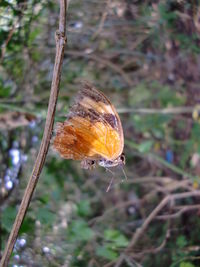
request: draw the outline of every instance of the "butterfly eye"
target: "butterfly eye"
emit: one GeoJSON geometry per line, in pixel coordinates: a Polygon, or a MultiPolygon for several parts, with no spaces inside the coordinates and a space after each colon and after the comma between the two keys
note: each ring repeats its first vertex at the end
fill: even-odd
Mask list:
{"type": "Polygon", "coordinates": [[[123,152],[120,157],[121,162],[125,165],[125,154],[123,152]]]}

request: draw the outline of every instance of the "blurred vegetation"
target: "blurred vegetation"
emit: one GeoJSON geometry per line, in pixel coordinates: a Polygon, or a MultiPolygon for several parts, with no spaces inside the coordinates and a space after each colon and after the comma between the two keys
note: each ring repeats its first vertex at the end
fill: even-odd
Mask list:
{"type": "MultiPolygon", "coordinates": [[[[124,182],[124,175],[119,168],[115,168],[115,181],[110,191],[105,193],[112,175],[101,167],[91,171],[81,170],[79,162],[63,160],[50,149],[47,160],[25,219],[10,262],[10,266],[27,266],[114,267],[141,266],[148,267],[165,266],[191,267],[200,266],[200,196],[192,193],[199,192],[200,170],[200,53],[200,6],[198,1],[170,0],[147,0],[143,1],[131,0],[86,0],[82,1],[74,0],[69,3],[67,33],[67,45],[63,66],[59,97],[57,106],[56,121],[63,121],[75,94],[80,87],[80,80],[86,79],[91,81],[106,94],[119,111],[124,130],[126,162],[125,171],[129,179],[124,182]],[[167,195],[172,198],[151,220],[136,243],[131,243],[138,229],[144,225],[148,217],[167,195]],[[188,192],[191,197],[179,197],[188,192]]],[[[54,36],[58,23],[59,6],[56,1],[20,0],[1,0],[0,5],[0,130],[0,197],[1,223],[0,227],[1,245],[0,250],[3,251],[36,157],[42,134],[49,95],[53,69],[55,50],[54,36]]]]}

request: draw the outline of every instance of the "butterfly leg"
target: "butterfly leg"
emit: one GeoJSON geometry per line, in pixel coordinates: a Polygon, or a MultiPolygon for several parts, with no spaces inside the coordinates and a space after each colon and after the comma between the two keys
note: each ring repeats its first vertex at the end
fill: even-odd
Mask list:
{"type": "Polygon", "coordinates": [[[83,159],[81,162],[81,168],[86,169],[92,169],[96,167],[96,162],[93,160],[87,159],[83,159]]]}

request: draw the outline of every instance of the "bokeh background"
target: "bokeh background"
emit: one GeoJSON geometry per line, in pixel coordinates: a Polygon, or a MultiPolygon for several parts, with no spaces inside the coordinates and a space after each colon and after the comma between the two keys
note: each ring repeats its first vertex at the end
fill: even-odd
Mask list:
{"type": "MultiPolygon", "coordinates": [[[[200,66],[200,7],[198,1],[170,0],[146,0],[142,1],[132,0],[80,0],[69,1],[67,20],[67,46],[65,51],[57,110],[55,120],[63,121],[83,79],[89,80],[106,94],[118,111],[124,128],[127,181],[120,167],[114,169],[115,179],[110,191],[105,193],[112,175],[104,169],[99,167],[91,171],[81,169],[79,162],[63,160],[50,148],[45,165],[15,246],[10,263],[12,267],[23,266],[108,267],[131,267],[135,266],[154,267],[191,267],[200,266],[200,192],[199,188],[200,174],[200,66]],[[156,214],[154,209],[162,203],[163,199],[168,199],[156,214]],[[135,240],[138,229],[142,229],[137,240],[135,240]]],[[[51,83],[55,52],[55,32],[58,26],[59,1],[17,0],[1,0],[0,5],[0,133],[0,210],[1,214],[0,235],[0,250],[3,251],[37,154],[43,131],[51,83]]]]}

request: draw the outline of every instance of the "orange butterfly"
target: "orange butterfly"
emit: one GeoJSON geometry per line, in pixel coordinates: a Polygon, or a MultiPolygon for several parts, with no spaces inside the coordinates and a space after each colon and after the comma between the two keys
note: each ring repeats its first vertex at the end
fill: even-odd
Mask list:
{"type": "Polygon", "coordinates": [[[90,83],[86,82],[81,90],[79,91],[74,103],[70,110],[67,120],[63,123],[57,123],[56,128],[56,135],[53,141],[53,146],[55,150],[59,152],[62,157],[66,159],[81,160],[81,164],[82,168],[89,169],[93,167],[97,164],[106,168],[115,166],[125,164],[125,158],[123,153],[124,143],[124,138],[123,131],[120,119],[114,107],[104,94],[93,87],[90,83]]]}

